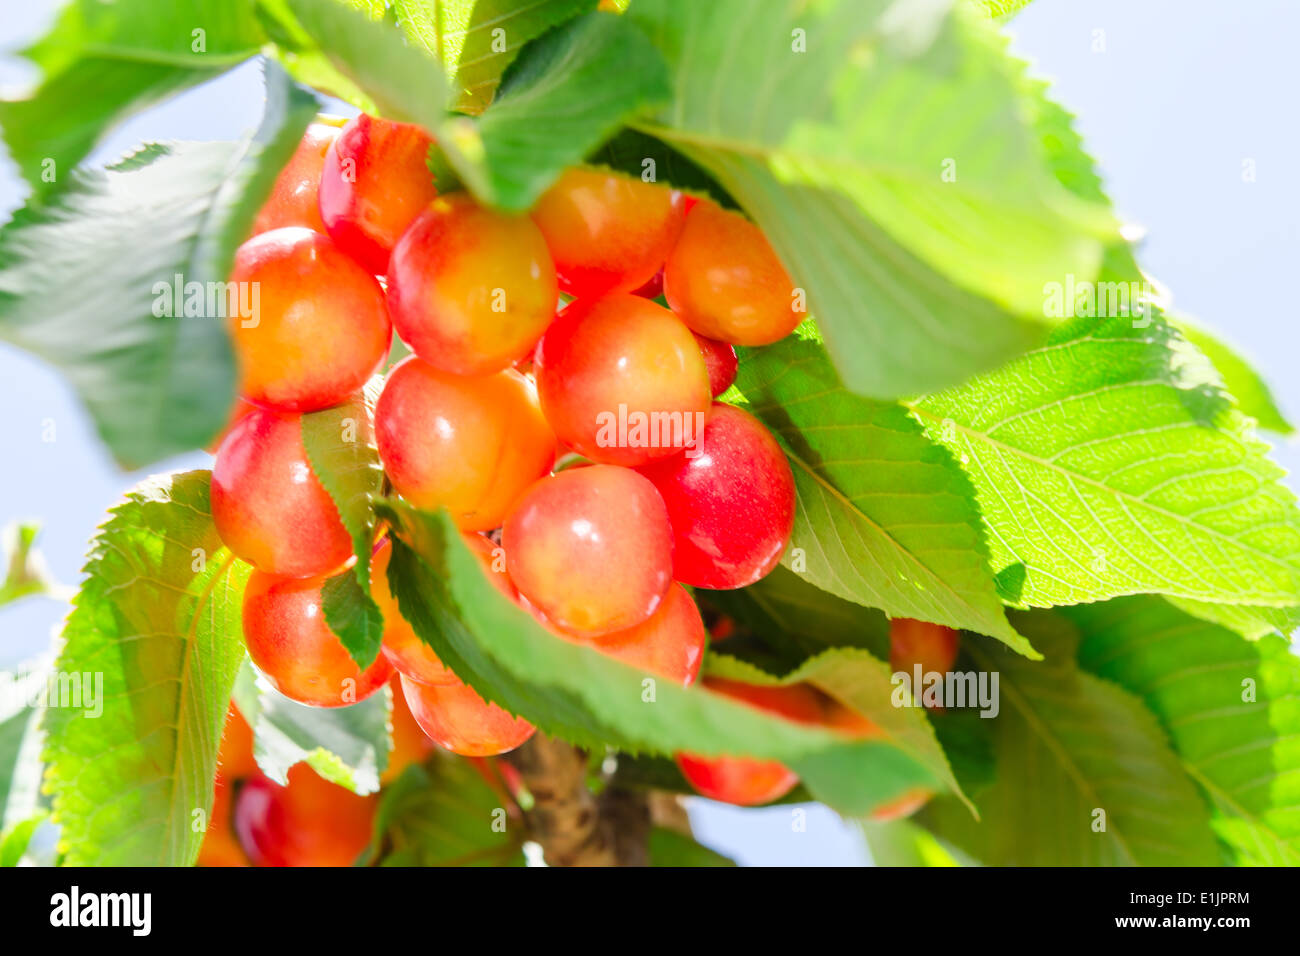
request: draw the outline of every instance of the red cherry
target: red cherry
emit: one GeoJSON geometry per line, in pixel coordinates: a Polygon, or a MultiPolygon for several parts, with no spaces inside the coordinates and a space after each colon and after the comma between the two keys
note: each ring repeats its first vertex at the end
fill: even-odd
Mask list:
{"type": "Polygon", "coordinates": [[[714,403],[697,456],[688,452],[637,468],[659,491],[668,510],[674,537],[674,578],[692,586],[717,589],[746,587],[768,574],[779,561],[794,527],[795,485],[788,461],[775,439],[757,419],[732,405],[714,403]]]}
{"type": "Polygon", "coordinates": [[[712,395],[716,398],[724,393],[734,383],[738,370],[738,359],[734,348],[731,344],[692,333],[699,345],[707,367],[712,395]]]}
{"type": "Polygon", "coordinates": [[[441,746],[459,755],[473,757],[495,756],[512,750],[524,743],[535,733],[536,728],[524,719],[514,716],[495,704],[486,702],[472,688],[462,683],[435,686],[422,684],[402,675],[401,680],[404,696],[416,721],[428,736],[441,746]]]}
{"type": "Polygon", "coordinates": [[[287,786],[282,786],[259,774],[244,783],[235,804],[235,827],[240,843],[256,865],[298,867],[350,867],[370,843],[378,795],[361,796],[323,779],[307,765],[299,763],[289,770],[287,786]]]}

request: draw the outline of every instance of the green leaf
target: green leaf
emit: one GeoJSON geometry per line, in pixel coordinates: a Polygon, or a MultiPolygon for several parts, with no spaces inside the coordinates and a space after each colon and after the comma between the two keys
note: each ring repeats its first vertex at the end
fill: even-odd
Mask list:
{"type": "Polygon", "coordinates": [[[797,502],[794,532],[782,563],[798,570],[810,582],[840,597],[902,617],[921,619],[991,635],[1031,657],[1035,652],[1009,625],[987,561],[987,551],[971,483],[951,454],[931,441],[901,405],[858,397],[842,387],[819,345],[795,336],[760,350],[744,350],[736,385],[754,411],[782,441],[795,474],[797,502]]]}
{"type": "Polygon", "coordinates": [[[1032,0],[970,0],[991,18],[1008,18],[1027,6],[1032,0]]]}
{"type": "Polygon", "coordinates": [[[669,102],[671,90],[663,60],[635,24],[625,17],[593,12],[554,29],[529,44],[504,76],[495,100],[477,123],[471,156],[481,155],[482,173],[463,164],[457,169],[466,183],[485,202],[510,211],[525,212],[564,169],[575,164],[614,133],[627,119],[669,102]]]}
{"type": "Polygon", "coordinates": [[[652,180],[702,198],[710,198],[726,208],[737,209],[737,204],[709,174],[679,152],[659,140],[633,129],[624,129],[587,157],[587,164],[605,167],[638,178],[650,173],[652,180]]]}
{"type": "Polygon", "coordinates": [[[45,811],[39,811],[5,831],[0,840],[0,868],[16,867],[24,856],[33,835],[39,826],[47,820],[49,814],[45,811]]]}
{"type": "Polygon", "coordinates": [[[996,775],[988,787],[972,794],[981,817],[977,823],[957,801],[941,796],[921,811],[918,820],[940,838],[988,865],[1038,866],[1217,865],[1221,860],[1206,806],[1168,744],[1163,729],[1138,698],[1110,683],[1079,670],[1074,661],[1076,636],[1047,614],[1016,615],[1016,623],[1046,655],[1046,661],[1031,662],[989,643],[969,640],[964,647],[981,669],[999,675],[1000,713],[984,721],[997,757],[996,775]]]}
{"type": "Polygon", "coordinates": [[[479,114],[490,103],[503,73],[527,42],[570,18],[595,9],[596,0],[431,0],[394,0],[393,9],[399,24],[407,36],[445,64],[453,92],[450,108],[460,111],[479,114]]]}
{"type": "Polygon", "coordinates": [[[68,865],[191,865],[197,854],[204,831],[192,825],[195,811],[210,812],[217,753],[235,676],[243,654],[240,619],[242,591],[250,569],[225,550],[211,522],[208,472],[196,471],[150,478],[113,509],[94,542],[63,636],[63,647],[55,666],[61,692],[45,713],[47,779],[68,865]]]}
{"type": "Polygon", "coordinates": [[[1241,412],[1255,419],[1259,427],[1283,435],[1293,435],[1295,430],[1280,409],[1268,385],[1250,363],[1232,348],[1206,331],[1191,324],[1186,319],[1179,319],[1176,324],[1182,335],[1208,357],[1223,378],[1224,385],[1236,400],[1241,412]]]}
{"type": "Polygon", "coordinates": [[[363,393],[336,407],[303,415],[301,428],[304,446],[314,472],[334,503],[352,539],[356,560],[352,574],[340,574],[327,581],[322,591],[325,619],[359,667],[365,670],[377,657],[382,639],[383,617],[369,593],[370,560],[375,530],[374,500],[382,493],[384,477],[372,430],[373,403],[377,396],[380,381],[375,378],[363,393]]]}
{"type": "Polygon", "coordinates": [[[652,678],[595,650],[552,635],[495,588],[446,516],[419,513],[398,501],[384,501],[379,510],[397,532],[387,577],[404,615],[440,658],[483,696],[553,734],[589,748],[669,754],[683,750],[708,755],[730,753],[779,760],[796,771],[816,798],[847,813],[861,813],[916,786],[942,787],[932,772],[898,747],[883,740],[853,740],[831,730],[798,724],[759,711],[702,688],[685,688],[652,678]]]}
{"type": "Polygon", "coordinates": [[[25,98],[0,103],[0,120],[10,152],[38,197],[76,181],[69,174],[114,125],[181,90],[200,84],[255,55],[264,39],[253,12],[254,0],[175,0],[161,5],[154,0],[119,0],[111,5],[95,0],[75,0],[64,7],[50,33],[22,54],[43,72],[42,82],[25,98]]]}
{"type": "Polygon", "coordinates": [[[225,423],[233,397],[235,370],[224,319],[227,280],[235,249],[247,234],[258,209],[315,111],[315,98],[291,86],[279,69],[268,72],[268,106],[263,126],[255,136],[240,143],[192,143],[149,146],[107,170],[78,170],[70,184],[43,206],[23,208],[0,232],[0,338],[46,359],[65,374],[86,404],[99,432],[121,466],[135,468],[176,453],[204,446],[225,423]],[[209,292],[193,314],[166,315],[174,307],[177,281],[209,292]]]}
{"type": "Polygon", "coordinates": [[[1199,785],[1216,811],[1214,826],[1221,839],[1232,846],[1240,863],[1271,866],[1300,864],[1300,661],[1276,635],[1252,642],[1231,631],[1187,615],[1159,598],[1140,596],[1061,611],[1083,634],[1079,652],[1080,666],[1137,694],[1160,720],[1190,777],[1199,785]]]}
{"type": "Polygon", "coordinates": [[[737,864],[729,858],[697,842],[689,836],[665,827],[657,826],[651,828],[648,838],[648,858],[652,867],[733,867],[737,864]]]}
{"type": "Polygon", "coordinates": [[[1279,482],[1283,472],[1266,457],[1267,449],[1219,387],[1213,367],[1157,315],[1144,320],[1125,318],[1075,320],[1046,347],[959,388],[923,399],[913,408],[933,438],[948,445],[967,467],[987,526],[991,562],[1009,598],[1034,606],[1083,602],[1138,592],[1155,592],[1208,602],[1281,607],[1300,604],[1300,519],[1293,494],[1279,482]]]}
{"type": "Polygon", "coordinates": [[[833,648],[807,660],[800,667],[779,677],[765,672],[725,654],[714,651],[708,657],[706,670],[709,675],[766,686],[787,686],[800,683],[810,684],[872,722],[892,741],[927,767],[958,798],[973,808],[957,781],[922,707],[898,707],[893,702],[892,670],[887,662],[857,648],[833,648]]]}
{"type": "Polygon", "coordinates": [[[42,659],[29,669],[16,673],[0,672],[0,750],[0,829],[12,827],[29,817],[46,803],[41,794],[41,779],[44,769],[41,761],[42,739],[40,727],[44,710],[44,695],[53,673],[53,655],[42,659]]]}
{"type": "MultiPolygon", "coordinates": [[[[482,866],[523,865],[524,823],[509,812],[509,797],[490,786],[474,762],[440,751],[426,765],[408,768],[384,793],[375,827],[385,838],[390,850],[380,864],[407,866],[482,866]]],[[[488,766],[480,760],[478,766],[488,766]]]]}
{"type": "Polygon", "coordinates": [[[1220,625],[1236,632],[1249,640],[1255,640],[1267,634],[1278,633],[1284,636],[1291,634],[1300,624],[1300,607],[1272,608],[1210,603],[1177,597],[1165,597],[1166,601],[1193,616],[1220,625]]]}
{"type": "Polygon", "coordinates": [[[435,135],[444,123],[447,96],[446,80],[439,62],[406,42],[401,31],[393,22],[375,20],[359,10],[332,0],[261,0],[270,9],[286,10],[296,18],[296,26],[340,74],[374,103],[372,110],[396,121],[416,123],[435,135]]]}
{"type": "Polygon", "coordinates": [[[35,541],[41,526],[33,522],[14,522],[4,527],[0,534],[0,551],[3,555],[4,577],[0,582],[0,606],[30,595],[47,595],[60,598],[64,597],[66,590],[51,578],[40,551],[35,548],[35,541]]]}
{"type": "Polygon", "coordinates": [[[818,317],[845,384],[860,394],[891,398],[952,384],[1038,344],[1046,332],[1042,288],[1044,276],[1094,277],[1115,226],[1107,209],[1069,194],[1052,177],[1028,122],[1021,66],[1005,55],[1005,39],[964,5],[914,4],[901,7],[883,0],[842,0],[766,12],[745,0],[642,0],[628,10],[668,59],[677,96],[656,121],[632,124],[673,146],[710,173],[758,221],[818,317]]]}
{"type": "Polygon", "coordinates": [[[379,790],[381,773],[386,769],[390,747],[392,695],[387,686],[354,705],[334,708],[311,707],[291,700],[275,691],[266,681],[259,679],[251,665],[245,662],[234,688],[234,701],[254,732],[254,755],[260,770],[277,783],[287,784],[289,769],[304,761],[323,778],[362,795],[379,790]]]}
{"type": "Polygon", "coordinates": [[[867,841],[873,865],[879,867],[956,867],[964,865],[953,853],[931,834],[909,819],[884,822],[862,821],[859,824],[867,841]]]}

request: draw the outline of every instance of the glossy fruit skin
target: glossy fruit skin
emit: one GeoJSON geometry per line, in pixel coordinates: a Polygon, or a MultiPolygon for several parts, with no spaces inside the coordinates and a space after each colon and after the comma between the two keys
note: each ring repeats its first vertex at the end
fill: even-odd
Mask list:
{"type": "Polygon", "coordinates": [[[403,675],[400,680],[406,700],[418,724],[433,741],[451,752],[468,757],[495,756],[512,750],[524,743],[535,733],[536,728],[524,719],[512,715],[495,704],[484,701],[472,688],[464,684],[438,686],[424,685],[403,675]]]}
{"type": "Polygon", "coordinates": [[[391,341],[391,327],[382,289],[376,280],[341,251],[329,237],[302,228],[293,227],[268,231],[247,241],[237,249],[231,280],[248,291],[251,315],[246,318],[233,309],[227,323],[239,367],[239,393],[257,405],[302,412],[335,406],[363,387],[387,355],[391,341]]]}
{"type": "Polygon", "coordinates": [[[648,619],[660,605],[672,580],[672,538],[666,510],[654,486],[633,471],[612,466],[598,465],[569,469],[538,481],[521,497],[502,529],[509,576],[523,597],[553,625],[573,635],[595,637],[632,627],[648,619]]]}
{"type": "Polygon", "coordinates": [[[400,684],[400,675],[394,675],[390,680],[393,704],[392,717],[392,748],[388,756],[388,763],[380,778],[381,786],[388,786],[410,766],[422,763],[434,749],[434,744],[422,730],[411,713],[400,684]]]}
{"type": "Polygon", "coordinates": [[[903,671],[912,676],[915,665],[920,664],[923,674],[935,672],[945,674],[951,670],[959,652],[960,634],[954,629],[933,623],[904,618],[896,618],[890,621],[890,663],[895,672],[903,671]]]}
{"type": "Polygon", "coordinates": [[[692,684],[699,674],[706,642],[706,629],[695,602],[682,585],[674,583],[657,610],[644,622],[631,628],[604,636],[591,642],[596,649],[642,671],[666,678],[686,686],[692,684]]]}
{"type": "Polygon", "coordinates": [[[636,469],[652,482],[665,501],[674,533],[674,578],[692,586],[716,589],[742,588],[759,580],[776,567],[794,529],[795,483],[786,456],[765,426],[747,412],[723,403],[715,403],[704,430],[700,453],[696,458],[683,454],[636,469]]]}
{"type": "Polygon", "coordinates": [[[302,442],[300,416],[259,408],[238,421],[218,448],[211,477],[211,507],[215,526],[223,542],[233,553],[265,573],[301,577],[315,576],[340,566],[352,552],[351,540],[330,497],[312,470],[302,442]]]}
{"type": "Polygon", "coordinates": [[[389,375],[375,409],[375,431],[380,456],[393,487],[412,504],[429,510],[446,507],[463,530],[482,531],[499,527],[512,504],[530,484],[550,471],[555,459],[555,438],[542,413],[531,381],[512,369],[488,375],[467,377],[442,372],[413,355],[399,363],[389,375]]]}
{"type": "Polygon", "coordinates": [[[789,334],[806,315],[795,309],[794,284],[758,227],[738,213],[725,210],[712,201],[701,200],[690,210],[681,235],[665,265],[664,294],[671,308],[696,332],[707,337],[739,345],[756,346],[775,342],[789,334]]]}
{"type": "Polygon", "coordinates": [[[402,615],[388,584],[387,571],[392,549],[389,540],[385,539],[372,556],[371,572],[371,595],[384,617],[384,629],[381,650],[383,655],[399,673],[428,684],[454,684],[460,682],[455,674],[443,664],[432,649],[422,641],[402,615]]]}
{"type": "Polygon", "coordinates": [[[392,674],[392,667],[382,654],[362,672],[324,619],[322,588],[328,578],[324,576],[302,579],[278,577],[255,571],[247,582],[243,604],[243,632],[250,659],[280,693],[300,703],[321,707],[340,707],[359,702],[379,690],[392,674]]]}
{"type": "MultiPolygon", "coordinates": [[[[772,802],[788,794],[798,783],[797,775],[779,762],[738,756],[704,757],[678,753],[676,762],[689,783],[703,796],[741,806],[754,806],[772,802]]],[[[802,723],[819,724],[826,719],[826,707],[822,698],[808,686],[761,687],[730,680],[706,678],[702,684],[710,689],[762,710],[802,723]]]]}
{"type": "Polygon", "coordinates": [[[684,218],[682,195],[666,187],[600,169],[570,168],[540,198],[531,214],[547,242],[555,263],[560,291],[578,298],[596,297],[613,292],[632,292],[654,279],[681,231],[684,218]]]}
{"type": "Polygon", "coordinates": [[[708,411],[711,397],[706,363],[691,333],[672,313],[651,301],[629,294],[616,294],[599,299],[574,301],[563,309],[537,347],[534,370],[541,406],[558,439],[595,462],[631,466],[672,455],[698,438],[701,417],[708,411]],[[637,421],[643,422],[641,434],[633,430],[637,421]],[[645,429],[657,422],[671,427],[645,429]],[[620,434],[619,421],[627,422],[620,434]]]}
{"type": "Polygon", "coordinates": [[[320,213],[318,194],[327,151],[340,134],[341,121],[320,120],[309,125],[295,152],[278,177],[267,200],[256,217],[252,232],[253,236],[274,229],[293,226],[304,227],[319,233],[326,232],[320,213]]]}
{"type": "Polygon", "coordinates": [[[221,431],[209,444],[205,449],[209,453],[215,455],[221,443],[239,421],[260,407],[242,398],[236,397],[230,409],[226,422],[221,431]]]}
{"type": "Polygon", "coordinates": [[[695,337],[705,361],[709,377],[711,393],[715,398],[723,394],[734,383],[738,370],[738,360],[734,347],[729,343],[707,338],[696,333],[692,333],[695,337]]]}
{"type": "Polygon", "coordinates": [[[436,197],[436,190],[427,160],[433,139],[419,127],[411,124],[397,123],[362,114],[348,121],[326,154],[320,181],[320,213],[325,229],[339,246],[371,274],[384,275],[387,271],[391,252],[403,233],[436,197]]]}
{"type": "Polygon", "coordinates": [[[256,866],[336,867],[351,866],[370,844],[378,795],[361,796],[321,778],[308,765],[299,763],[288,771],[288,786],[280,786],[261,774],[246,781],[235,802],[235,826],[240,842],[256,866]]]}
{"type": "Polygon", "coordinates": [[[418,356],[441,370],[460,375],[481,375],[503,370],[528,354],[553,318],[558,298],[554,266],[541,233],[527,216],[509,216],[476,204],[465,192],[435,199],[402,236],[390,259],[387,285],[389,306],[397,332],[418,356]]]}

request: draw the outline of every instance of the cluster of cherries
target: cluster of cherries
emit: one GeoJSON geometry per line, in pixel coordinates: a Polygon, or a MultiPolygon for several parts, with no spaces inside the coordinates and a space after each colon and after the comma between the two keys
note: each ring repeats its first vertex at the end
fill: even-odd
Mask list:
{"type": "MultiPolygon", "coordinates": [[[[299,416],[352,400],[386,362],[394,329],[412,353],[388,371],[362,440],[373,438],[391,489],[419,508],[448,510],[497,587],[553,632],[685,686],[698,676],[707,636],[699,611],[686,586],[724,590],[753,584],[778,564],[793,529],[794,479],[780,446],[757,418],[717,399],[737,375],[735,345],[758,346],[780,340],[803,319],[802,298],[759,229],[738,212],[605,169],[579,168],[566,171],[527,215],[511,216],[478,204],[466,192],[437,193],[427,163],[433,141],[419,128],[362,115],[344,124],[313,123],[236,256],[232,282],[257,284],[256,314],[228,320],[240,373],[240,400],[215,455],[212,512],[224,544],[255,568],[246,588],[242,624],[250,658],[277,690],[304,704],[331,707],[360,701],[398,673],[403,694],[419,726],[438,744],[467,757],[501,754],[528,740],[535,728],[483,699],[445,667],[402,617],[386,580],[391,544],[381,536],[371,558],[372,593],[385,618],[382,655],[360,670],[324,621],[321,588],[353,560],[351,538],[304,452],[299,416]]],[[[772,801],[795,785],[789,770],[760,760],[680,756],[680,767],[694,786],[709,797],[748,804],[772,801]]],[[[812,688],[766,689],[708,681],[717,690],[795,719],[855,728],[812,688]]]]}

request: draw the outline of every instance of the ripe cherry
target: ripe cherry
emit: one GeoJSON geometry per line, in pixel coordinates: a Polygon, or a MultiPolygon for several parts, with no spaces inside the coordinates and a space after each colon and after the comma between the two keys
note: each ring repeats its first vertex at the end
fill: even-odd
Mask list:
{"type": "Polygon", "coordinates": [[[237,785],[233,779],[228,780],[218,776],[215,782],[213,801],[205,832],[195,864],[201,867],[245,867],[250,865],[248,858],[237,838],[233,826],[232,790],[237,785]]]}
{"type": "Polygon", "coordinates": [[[325,621],[322,592],[327,576],[302,579],[278,577],[255,571],[246,584],[243,606],[243,632],[250,659],[280,693],[300,703],[321,707],[340,707],[359,702],[379,690],[392,674],[392,667],[382,653],[363,672],[325,621]]]}
{"type": "Polygon", "coordinates": [[[214,522],[222,541],[235,555],[269,574],[309,577],[337,568],[352,552],[351,540],[330,497],[311,469],[302,441],[299,415],[258,408],[237,422],[218,448],[211,477],[211,505],[214,522]]]}
{"type": "Polygon", "coordinates": [[[389,121],[362,114],[349,121],[327,152],[320,181],[320,212],[325,228],[340,247],[372,274],[386,274],[391,252],[405,230],[436,196],[436,188],[427,161],[433,141],[419,126],[389,121]]]}
{"type": "Polygon", "coordinates": [[[392,783],[410,766],[422,763],[433,750],[433,743],[420,727],[411,712],[401,688],[400,675],[394,675],[390,680],[393,704],[392,717],[392,748],[389,753],[387,765],[380,777],[381,785],[386,786],[392,783]]]}
{"type": "Polygon", "coordinates": [[[532,382],[514,370],[469,377],[442,372],[413,355],[402,361],[389,375],[375,409],[375,429],[380,458],[395,489],[412,504],[425,509],[447,508],[462,529],[474,531],[499,527],[512,503],[531,483],[549,471],[555,458],[555,438],[542,414],[532,382]]]}
{"type": "Polygon", "coordinates": [[[499,755],[519,747],[535,733],[536,728],[524,719],[512,715],[494,703],[488,703],[471,688],[463,683],[436,686],[422,684],[402,675],[401,682],[406,700],[418,724],[433,741],[446,749],[463,756],[480,757],[499,755]]]}
{"type": "Polygon", "coordinates": [[[258,769],[254,755],[253,730],[232,703],[228,708],[226,722],[220,744],[218,756],[217,777],[222,780],[229,781],[238,780],[256,773],[258,769]]]}
{"type": "Polygon", "coordinates": [[[388,271],[389,306],[398,335],[422,359],[441,370],[461,375],[480,375],[505,369],[528,354],[551,320],[558,300],[554,267],[541,233],[527,216],[509,216],[476,204],[467,194],[458,192],[435,200],[413,223],[394,248],[388,271]]]}
{"type": "Polygon", "coordinates": [[[663,264],[681,230],[684,217],[682,196],[669,188],[605,170],[576,168],[567,170],[539,200],[531,215],[545,238],[554,260],[561,291],[580,299],[616,292],[631,292],[651,281],[663,264]]]}
{"type": "Polygon", "coordinates": [[[776,566],[793,530],[795,498],[794,479],[787,459],[774,438],[757,419],[732,405],[714,403],[697,457],[684,453],[639,468],[661,494],[668,511],[674,534],[674,578],[692,586],[716,589],[742,588],[762,578],[776,566]]]}
{"type": "Polygon", "coordinates": [[[293,411],[311,411],[339,404],[362,387],[383,361],[391,343],[391,328],[382,290],[375,278],[355,264],[329,237],[297,227],[274,230],[254,237],[239,247],[231,277],[240,299],[240,309],[230,309],[228,324],[239,368],[239,393],[254,403],[293,411]]]}
{"type": "Polygon", "coordinates": [[[951,671],[958,655],[960,639],[959,633],[952,628],[928,622],[904,618],[896,618],[890,621],[890,663],[895,672],[904,671],[910,676],[918,663],[924,674],[935,672],[945,674],[951,671]]]}
{"type": "Polygon", "coordinates": [[[691,332],[667,309],[635,295],[617,294],[598,299],[576,300],[563,309],[538,346],[534,368],[542,408],[559,440],[596,462],[632,466],[674,454],[699,438],[699,426],[709,407],[710,395],[707,366],[691,332]]]}
{"type": "Polygon", "coordinates": [[[699,673],[706,641],[706,633],[701,616],[695,602],[683,586],[674,582],[657,610],[646,621],[627,629],[595,639],[590,643],[599,651],[638,669],[688,686],[694,682],[699,673]]]}
{"type": "MultiPolygon", "coordinates": [[[[798,783],[797,775],[779,762],[741,756],[704,757],[678,753],[676,760],[680,770],[694,789],[708,798],[743,806],[753,806],[772,802],[789,793],[798,783]]],[[[804,685],[766,687],[717,678],[704,678],[703,685],[714,691],[760,709],[800,723],[821,724],[826,718],[825,702],[816,691],[804,685]]]]}
{"type": "Polygon", "coordinates": [[[663,502],[651,484],[633,471],[611,466],[597,465],[569,469],[536,482],[520,499],[502,529],[509,576],[522,595],[554,625],[572,634],[595,637],[632,627],[648,619],[661,603],[672,579],[672,536],[663,502]]]}
{"type": "Polygon", "coordinates": [[[260,407],[240,397],[236,397],[228,413],[227,420],[221,431],[209,444],[205,450],[215,455],[221,443],[238,422],[246,416],[260,407]]]}
{"type": "Polygon", "coordinates": [[[738,369],[738,360],[734,347],[729,343],[707,338],[696,333],[692,333],[695,337],[705,361],[709,377],[711,393],[715,398],[723,394],[734,383],[738,369]]]}
{"type": "Polygon", "coordinates": [[[797,298],[795,285],[758,227],[737,212],[725,210],[710,200],[700,200],[690,211],[679,239],[665,265],[664,292],[670,306],[692,330],[707,337],[742,345],[755,346],[773,343],[789,334],[805,316],[801,298],[797,298]]]}
{"type": "Polygon", "coordinates": [[[288,771],[288,786],[282,786],[261,775],[248,779],[241,789],[235,805],[235,828],[240,841],[256,866],[339,867],[352,865],[370,844],[378,795],[361,796],[323,779],[307,764],[299,763],[288,771]]]}
{"type": "Polygon", "coordinates": [[[326,232],[320,213],[318,194],[327,151],[339,135],[343,120],[321,119],[309,125],[293,156],[277,178],[270,195],[256,217],[252,233],[254,235],[280,228],[294,226],[307,228],[319,233],[326,232]]]}

